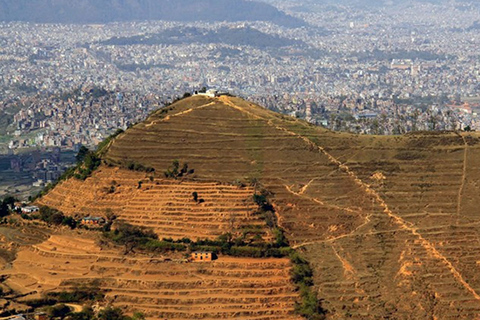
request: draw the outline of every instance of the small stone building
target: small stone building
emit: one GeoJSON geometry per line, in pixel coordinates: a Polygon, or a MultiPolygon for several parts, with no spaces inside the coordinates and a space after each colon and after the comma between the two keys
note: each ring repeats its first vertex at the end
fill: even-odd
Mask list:
{"type": "Polygon", "coordinates": [[[213,259],[213,253],[211,252],[201,252],[197,251],[191,253],[191,259],[196,262],[207,261],[212,261],[213,259]]]}

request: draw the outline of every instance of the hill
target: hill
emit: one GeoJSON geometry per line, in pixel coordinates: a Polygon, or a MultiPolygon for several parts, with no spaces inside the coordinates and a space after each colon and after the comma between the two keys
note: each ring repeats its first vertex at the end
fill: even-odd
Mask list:
{"type": "Polygon", "coordinates": [[[141,311],[151,319],[225,319],[229,318],[250,319],[283,319],[300,320],[293,313],[294,305],[297,295],[289,279],[291,265],[288,259],[223,258],[210,263],[197,264],[180,262],[185,259],[159,256],[155,258],[132,254],[127,257],[115,249],[101,249],[90,235],[85,234],[67,235],[58,234],[41,243],[20,250],[12,267],[2,273],[9,278],[5,284],[30,298],[35,297],[32,292],[58,291],[62,292],[93,286],[100,288],[105,292],[105,299],[110,303],[128,312],[141,311]]]}
{"type": "MultiPolygon", "coordinates": [[[[315,289],[330,319],[386,319],[472,319],[480,317],[480,278],[477,271],[480,259],[479,218],[475,208],[479,200],[480,176],[477,159],[480,155],[480,139],[478,133],[416,133],[403,136],[364,136],[331,132],[296,119],[277,114],[235,97],[210,98],[198,96],[181,100],[169,107],[160,110],[114,139],[102,153],[103,165],[84,181],[71,179],[61,183],[38,201],[71,214],[101,214],[109,207],[118,212],[119,219],[140,225],[151,225],[159,235],[179,237],[191,226],[205,228],[205,235],[214,237],[218,229],[229,230],[222,217],[234,208],[240,225],[259,224],[249,213],[248,194],[257,191],[241,184],[268,191],[280,226],[284,229],[290,244],[312,263],[315,289]],[[187,179],[165,179],[163,173],[170,171],[174,158],[195,170],[187,179]],[[192,189],[205,196],[206,202],[201,205],[187,198],[192,189]],[[155,173],[135,172],[126,168],[155,168],[155,173]],[[115,181],[116,189],[110,194],[108,187],[115,181]]],[[[269,238],[267,230],[262,235],[269,238]]]]}
{"type": "Polygon", "coordinates": [[[268,48],[280,48],[290,46],[306,46],[305,42],[267,34],[250,27],[242,27],[230,28],[224,27],[214,31],[202,28],[190,27],[178,28],[169,29],[157,34],[138,35],[129,37],[114,37],[101,42],[105,45],[115,45],[119,46],[126,45],[157,45],[161,44],[168,45],[199,43],[219,43],[237,46],[251,46],[263,49],[268,48]]]}
{"type": "Polygon", "coordinates": [[[120,1],[110,0],[84,0],[80,1],[54,0],[1,0],[0,5],[0,20],[7,21],[24,21],[40,23],[105,23],[117,21],[152,20],[182,21],[186,22],[193,21],[269,21],[289,27],[296,27],[304,25],[303,21],[288,15],[268,4],[254,1],[236,0],[202,0],[198,1],[186,0],[124,0],[120,1]]]}

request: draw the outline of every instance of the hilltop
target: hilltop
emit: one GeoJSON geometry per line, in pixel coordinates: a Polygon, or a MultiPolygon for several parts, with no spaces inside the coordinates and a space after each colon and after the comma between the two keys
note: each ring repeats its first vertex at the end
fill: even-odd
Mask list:
{"type": "Polygon", "coordinates": [[[288,27],[296,27],[304,25],[303,21],[288,15],[268,4],[255,1],[235,0],[202,0],[198,1],[186,0],[133,0],[125,1],[103,0],[89,0],[79,1],[55,0],[51,1],[43,0],[2,0],[0,4],[0,20],[7,21],[23,21],[39,23],[106,23],[118,21],[153,20],[181,21],[185,22],[196,21],[268,21],[288,27]]]}
{"type": "MultiPolygon", "coordinates": [[[[480,317],[480,279],[477,272],[480,246],[476,205],[479,201],[480,175],[476,160],[480,155],[480,139],[477,133],[453,132],[422,132],[401,136],[366,136],[332,132],[309,124],[303,121],[272,112],[239,98],[225,96],[214,98],[195,96],[177,102],[152,114],[149,118],[117,136],[100,152],[103,164],[84,181],[72,178],[59,184],[38,202],[61,210],[68,215],[102,214],[108,207],[117,213],[119,219],[137,225],[151,226],[159,236],[167,236],[177,239],[184,236],[214,237],[231,227],[228,216],[233,212],[238,225],[263,225],[250,214],[252,204],[249,195],[260,189],[267,191],[279,224],[292,246],[312,263],[315,288],[329,319],[365,319],[394,317],[398,319],[471,319],[480,317]],[[170,173],[174,159],[195,169],[186,179],[166,179],[164,173],[170,173]],[[188,200],[194,189],[207,201],[201,204],[188,200]]],[[[151,300],[128,299],[119,301],[137,301],[146,309],[151,300]]],[[[271,237],[265,228],[263,238],[271,237]]],[[[119,283],[109,286],[119,290],[119,283]]],[[[289,306],[293,301],[285,298],[289,306]]]]}

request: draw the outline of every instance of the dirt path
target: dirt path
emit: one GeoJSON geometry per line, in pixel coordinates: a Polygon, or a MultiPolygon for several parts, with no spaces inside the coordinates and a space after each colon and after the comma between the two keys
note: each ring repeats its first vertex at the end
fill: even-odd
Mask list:
{"type": "Polygon", "coordinates": [[[338,259],[341,263],[344,270],[344,273],[347,278],[353,276],[356,278],[356,271],[352,265],[344,258],[341,256],[340,255],[338,251],[332,243],[331,247],[334,253],[338,259]]]}
{"type": "Polygon", "coordinates": [[[82,312],[83,310],[83,306],[75,304],[65,304],[65,305],[73,310],[73,312],[78,313],[78,312],[82,312]]]}
{"type": "Polygon", "coordinates": [[[326,156],[332,163],[336,164],[339,168],[350,176],[356,184],[363,188],[364,192],[375,199],[377,204],[383,208],[384,213],[403,229],[409,231],[418,238],[419,242],[431,256],[443,262],[454,277],[467,291],[471,293],[474,298],[480,302],[480,295],[464,280],[462,276],[449,260],[438,251],[435,246],[422,236],[417,230],[412,223],[405,220],[393,212],[382,197],[366,183],[361,180],[349,167],[341,162],[333,156],[322,147],[317,145],[307,138],[286,128],[274,124],[273,121],[254,114],[232,103],[228,98],[223,96],[218,99],[230,107],[231,107],[258,119],[265,121],[269,125],[292,136],[294,136],[302,140],[309,145],[313,147],[326,156]]]}
{"type": "Polygon", "coordinates": [[[217,102],[213,101],[215,102],[211,102],[204,105],[193,108],[190,108],[186,110],[172,115],[168,115],[164,118],[159,120],[153,121],[150,123],[145,125],[145,127],[149,127],[159,123],[162,122],[169,121],[171,118],[181,116],[189,113],[195,110],[204,108],[215,104],[217,102]]]}
{"type": "Polygon", "coordinates": [[[361,214],[360,210],[355,210],[348,207],[343,207],[331,204],[326,203],[320,199],[316,198],[303,194],[302,190],[299,191],[301,192],[294,192],[290,186],[284,184],[284,186],[288,192],[298,197],[308,199],[314,202],[323,206],[343,211],[350,212],[348,213],[361,214]]]}

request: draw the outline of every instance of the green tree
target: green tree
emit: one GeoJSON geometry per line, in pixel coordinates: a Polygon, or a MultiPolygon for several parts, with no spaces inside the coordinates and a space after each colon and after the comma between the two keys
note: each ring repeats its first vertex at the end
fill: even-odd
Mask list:
{"type": "Polygon", "coordinates": [[[7,205],[4,201],[0,201],[0,217],[4,217],[8,215],[9,214],[9,210],[7,205]]]}
{"type": "Polygon", "coordinates": [[[3,203],[7,205],[8,206],[13,207],[14,203],[17,202],[17,199],[11,196],[7,196],[3,201],[3,203]]]}
{"type": "Polygon", "coordinates": [[[53,318],[54,317],[58,317],[63,319],[63,318],[71,312],[70,308],[63,304],[60,304],[49,308],[47,312],[48,315],[53,318]]]}
{"type": "Polygon", "coordinates": [[[81,146],[78,153],[77,152],[76,159],[78,163],[83,162],[83,161],[88,153],[89,153],[89,149],[84,146],[81,146]]]}

